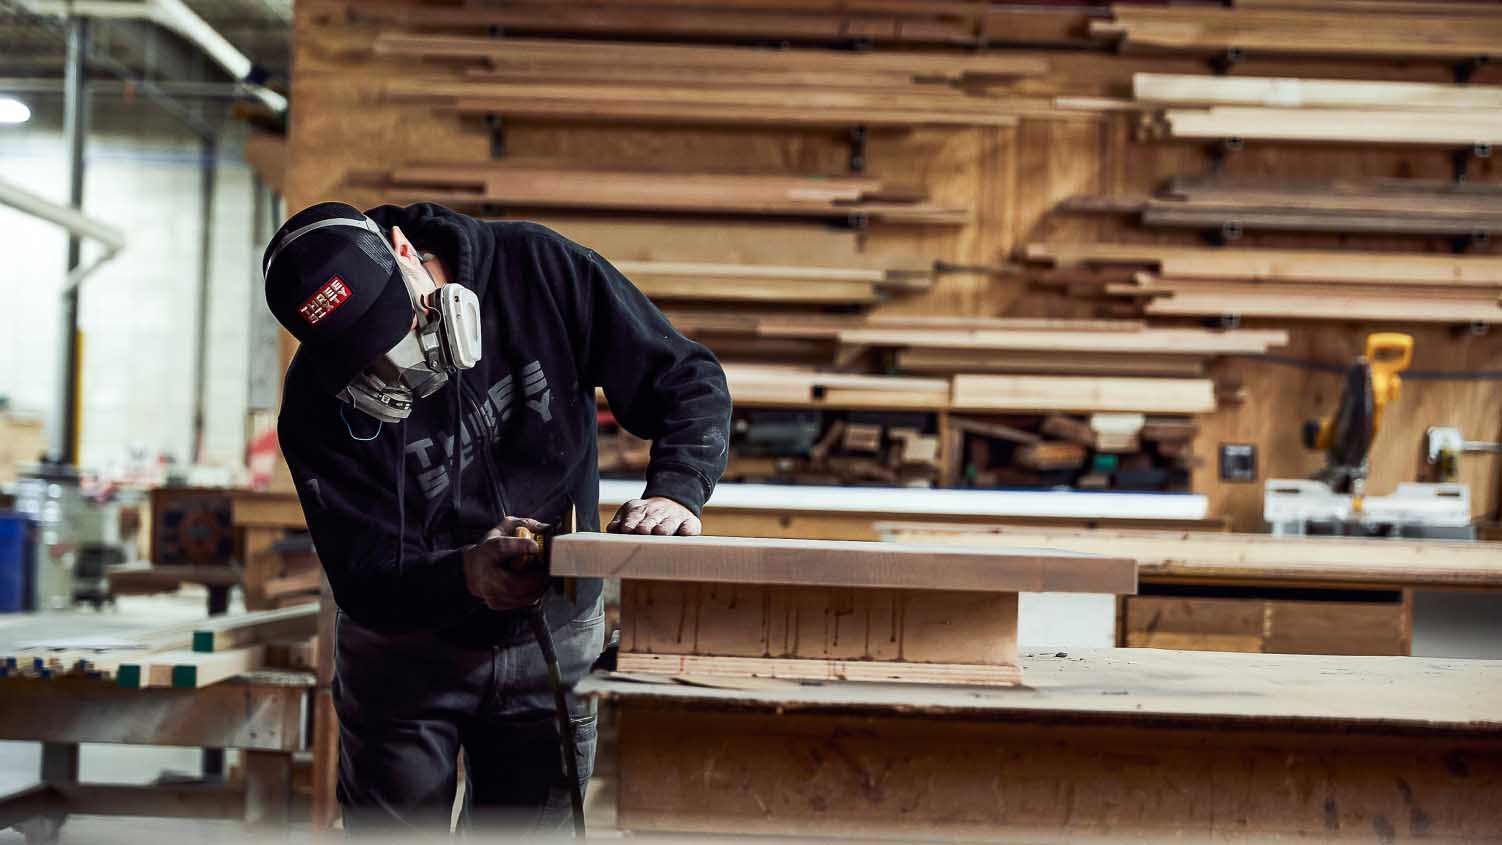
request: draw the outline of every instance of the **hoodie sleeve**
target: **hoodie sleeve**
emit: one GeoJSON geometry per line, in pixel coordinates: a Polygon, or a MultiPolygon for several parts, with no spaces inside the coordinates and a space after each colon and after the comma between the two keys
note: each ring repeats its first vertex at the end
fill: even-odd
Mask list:
{"type": "MultiPolygon", "coordinates": [[[[327,574],[339,608],[362,624],[383,630],[434,630],[453,626],[481,605],[469,592],[464,579],[462,548],[434,548],[425,538],[420,523],[421,508],[411,501],[404,507],[396,497],[403,466],[399,443],[389,436],[361,443],[348,437],[333,408],[304,414],[284,406],[278,427],[279,442],[288,463],[318,557],[327,574]],[[312,421],[328,417],[329,426],[313,426],[312,421]]],[[[413,485],[406,483],[404,493],[411,494],[413,485]]]]}
{"type": "Polygon", "coordinates": [[[726,467],[731,408],[731,400],[724,372],[710,350],[680,335],[661,311],[622,274],[595,252],[569,242],[573,269],[574,329],[581,373],[586,385],[602,387],[616,420],[630,433],[652,442],[644,497],[665,497],[678,502],[698,515],[726,467]]]}

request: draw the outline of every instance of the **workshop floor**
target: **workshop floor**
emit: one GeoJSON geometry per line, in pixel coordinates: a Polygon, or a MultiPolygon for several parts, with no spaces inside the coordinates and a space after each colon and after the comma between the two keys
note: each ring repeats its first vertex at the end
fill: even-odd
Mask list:
{"type": "MultiPolygon", "coordinates": [[[[177,594],[143,597],[121,597],[115,608],[102,611],[79,610],[31,615],[0,615],[0,654],[16,644],[78,631],[80,614],[89,617],[95,634],[108,634],[157,627],[201,617],[206,613],[206,593],[200,588],[185,588],[177,594]]],[[[237,845],[267,841],[282,843],[312,842],[317,838],[300,825],[283,832],[252,834],[235,821],[222,821],[74,816],[62,827],[60,845],[237,845]]],[[[200,754],[197,749],[95,744],[80,746],[80,774],[81,780],[127,784],[150,783],[163,773],[191,776],[200,771],[200,754]]],[[[37,784],[41,754],[41,744],[0,741],[0,797],[37,784]]],[[[592,838],[601,835],[609,837],[614,824],[612,784],[598,778],[591,783],[586,812],[592,838]]],[[[17,830],[0,831],[0,845],[14,845],[25,840],[17,830]]],[[[243,610],[236,592],[231,611],[243,610]]],[[[228,753],[226,766],[236,765],[234,752],[228,753]]]]}

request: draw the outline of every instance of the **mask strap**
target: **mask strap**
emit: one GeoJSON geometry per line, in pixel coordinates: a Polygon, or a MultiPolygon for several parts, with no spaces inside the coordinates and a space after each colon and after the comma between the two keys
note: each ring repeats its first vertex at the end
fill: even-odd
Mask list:
{"type": "Polygon", "coordinates": [[[358,442],[370,442],[375,440],[381,433],[383,428],[384,422],[379,420],[376,431],[368,437],[363,437],[356,436],[353,432],[352,427],[345,414],[344,406],[341,402],[338,409],[340,417],[345,426],[350,438],[358,442]]]}

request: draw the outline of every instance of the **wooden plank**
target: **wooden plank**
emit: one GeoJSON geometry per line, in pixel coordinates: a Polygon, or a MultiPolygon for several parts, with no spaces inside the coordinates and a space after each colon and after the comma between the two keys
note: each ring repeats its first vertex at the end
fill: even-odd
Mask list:
{"type": "Polygon", "coordinates": [[[1502,679],[1502,661],[1398,657],[1190,653],[1150,649],[1068,649],[1064,657],[1049,649],[1022,653],[1018,659],[1031,692],[898,686],[881,684],[795,685],[696,688],[675,684],[629,684],[602,677],[586,679],[577,688],[581,696],[643,702],[698,704],[720,710],[776,708],[788,717],[800,714],[899,714],[927,724],[964,718],[1000,723],[1045,722],[1127,726],[1137,730],[1212,723],[1218,729],[1282,729],[1332,733],[1370,739],[1385,734],[1428,735],[1432,740],[1487,736],[1496,742],[1502,721],[1494,693],[1502,679]]]}
{"type": "Polygon", "coordinates": [[[1032,352],[1028,351],[983,352],[915,348],[899,350],[896,356],[897,370],[933,374],[950,374],[962,372],[976,372],[1145,376],[1192,378],[1205,375],[1206,363],[1200,359],[1178,355],[1113,354],[1101,355],[1070,354],[1062,355],[1049,351],[1032,352]]]}
{"type": "Polygon", "coordinates": [[[991,421],[977,420],[951,415],[948,419],[949,426],[957,432],[988,437],[1025,446],[1041,443],[1043,439],[1040,435],[991,421]]]}
{"type": "Polygon", "coordinates": [[[880,301],[883,297],[872,283],[851,281],[755,280],[738,278],[663,276],[640,274],[631,277],[632,284],[655,301],[701,301],[869,305],[880,301]]]}
{"type": "MultiPolygon", "coordinates": [[[[152,656],[143,666],[138,676],[141,687],[167,687],[191,689],[201,688],[254,670],[263,666],[264,645],[253,645],[248,647],[210,652],[184,650],[163,652],[152,656]]],[[[129,684],[122,681],[121,687],[130,688],[129,684]]]]}
{"type": "Polygon", "coordinates": [[[314,605],[229,615],[213,618],[197,624],[194,630],[192,646],[195,651],[208,652],[237,648],[245,645],[277,639],[295,639],[308,637],[317,633],[318,607],[314,605]]]}
{"type": "Polygon", "coordinates": [[[729,365],[724,368],[733,400],[738,406],[839,407],[858,409],[906,409],[937,410],[948,405],[950,387],[948,380],[824,373],[803,369],[745,365],[729,365]]]}
{"type": "Polygon", "coordinates": [[[965,349],[1076,352],[1128,352],[1171,355],[1204,356],[1222,354],[1263,354],[1271,347],[1285,345],[1288,340],[1287,332],[1279,330],[1234,330],[1216,331],[1192,329],[1155,328],[1134,332],[1000,331],[958,331],[875,329],[842,330],[837,336],[839,342],[853,345],[915,347],[938,349],[965,349]]]}
{"type": "Polygon", "coordinates": [[[1140,578],[1161,581],[1276,583],[1333,586],[1461,588],[1482,587],[1502,589],[1502,543],[1326,537],[1290,537],[1261,534],[1171,531],[1036,529],[1000,526],[978,532],[974,526],[892,522],[881,525],[883,531],[904,542],[971,546],[992,543],[999,547],[1032,546],[1121,555],[1137,560],[1140,578]]]}
{"type": "Polygon", "coordinates": [[[1352,120],[1350,111],[1342,109],[1297,109],[1235,106],[1214,106],[1206,109],[1167,109],[1164,114],[1168,135],[1182,139],[1213,139],[1236,138],[1246,140],[1446,146],[1490,145],[1502,142],[1502,117],[1484,113],[1432,110],[1363,110],[1362,120],[1352,120]]]}
{"type": "Polygon", "coordinates": [[[1135,588],[1135,565],[1127,558],[1057,554],[1045,549],[982,549],[974,551],[948,546],[903,546],[865,542],[723,537],[665,537],[583,533],[559,537],[551,551],[551,573],[561,577],[606,577],[727,583],[1007,592],[1034,591],[1132,592],[1135,588]]]}
{"type": "Polygon", "coordinates": [[[954,377],[951,407],[958,410],[1021,411],[1139,411],[1153,413],[1202,413],[1214,410],[1216,404],[1212,382],[1208,380],[1147,378],[1102,378],[1055,376],[1026,377],[1022,376],[959,374],[954,377]]]}
{"type": "Polygon", "coordinates": [[[991,666],[964,664],[844,661],[838,660],[713,657],[689,655],[655,655],[622,653],[618,658],[619,671],[663,674],[687,678],[759,678],[822,681],[1001,686],[1020,684],[1022,677],[1019,668],[1005,665],[991,666]]]}
{"type": "Polygon", "coordinates": [[[1502,256],[1459,256],[1352,250],[1285,250],[1185,247],[1148,244],[1083,243],[1079,244],[1030,244],[1024,249],[1028,261],[1062,267],[1096,264],[1173,268],[1179,276],[1193,267],[1196,273],[1222,278],[1359,283],[1386,283],[1412,285],[1473,285],[1490,288],[1502,282],[1502,256]]]}
{"type": "Polygon", "coordinates": [[[1087,456],[1087,451],[1085,447],[1076,443],[1064,442],[1045,442],[1022,447],[1015,452],[1014,461],[1018,465],[1041,471],[1069,469],[1077,469],[1083,466],[1087,456]]]}
{"type": "Polygon", "coordinates": [[[1189,106],[1242,105],[1285,109],[1294,108],[1386,110],[1487,109],[1502,108],[1502,86],[1428,84],[1424,83],[1272,77],[1244,77],[1143,73],[1137,73],[1132,76],[1133,95],[1136,100],[1151,103],[1189,106]]]}
{"type": "MultiPolygon", "coordinates": [[[[1419,298],[1415,295],[1377,296],[1350,291],[1295,289],[1288,285],[1269,290],[1252,285],[1217,284],[1206,284],[1203,291],[1181,286],[1155,285],[1164,295],[1147,303],[1144,309],[1148,314],[1171,316],[1221,316],[1226,315],[1302,320],[1384,321],[1398,323],[1502,323],[1502,309],[1495,300],[1472,299],[1419,298]]],[[[1141,295],[1142,290],[1133,286],[1110,286],[1108,294],[1141,295]]]]}
{"type": "Polygon", "coordinates": [[[46,682],[15,678],[0,679],[0,738],[9,740],[76,743],[93,742],[225,748],[244,748],[291,751],[301,749],[304,702],[311,675],[286,673],[261,673],[195,690],[165,688],[130,690],[96,680],[66,677],[46,682]]]}
{"type": "Polygon", "coordinates": [[[961,664],[1015,667],[1017,660],[1017,597],[1014,593],[803,586],[799,587],[626,579],[622,584],[622,654],[834,661],[845,663],[961,664]]]}

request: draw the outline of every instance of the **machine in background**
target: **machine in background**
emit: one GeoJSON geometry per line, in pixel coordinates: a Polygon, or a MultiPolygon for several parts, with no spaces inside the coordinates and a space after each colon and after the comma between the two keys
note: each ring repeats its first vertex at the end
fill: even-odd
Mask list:
{"type": "Polygon", "coordinates": [[[1264,493],[1264,517],[1273,534],[1316,534],[1362,536],[1398,536],[1414,538],[1475,539],[1468,486],[1450,481],[1434,483],[1404,482],[1388,496],[1365,496],[1365,483],[1370,471],[1369,456],[1387,404],[1399,398],[1402,385],[1401,374],[1412,362],[1413,337],[1402,333],[1374,333],[1367,338],[1365,354],[1357,358],[1346,371],[1340,404],[1332,417],[1305,423],[1304,440],[1306,447],[1324,452],[1326,463],[1311,479],[1270,479],[1264,493]]]}

